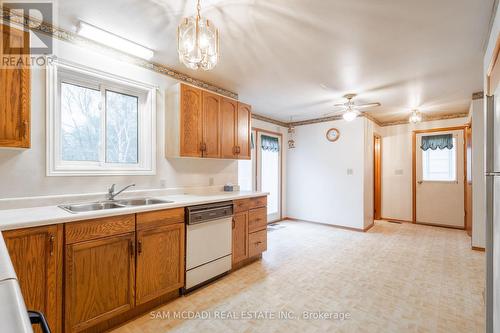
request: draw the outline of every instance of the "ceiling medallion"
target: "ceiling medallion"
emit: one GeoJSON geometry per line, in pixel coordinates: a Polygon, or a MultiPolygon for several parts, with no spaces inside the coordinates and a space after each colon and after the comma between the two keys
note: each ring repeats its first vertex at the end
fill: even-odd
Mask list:
{"type": "Polygon", "coordinates": [[[200,0],[198,0],[196,15],[184,18],[178,27],[177,33],[178,45],[178,53],[180,62],[189,68],[195,70],[200,69],[207,70],[211,70],[217,65],[219,57],[219,31],[210,20],[202,18],[200,14],[201,9],[200,0]]]}
{"type": "Polygon", "coordinates": [[[413,110],[409,118],[409,122],[414,124],[418,123],[422,121],[422,117],[421,113],[417,110],[413,110]]]}

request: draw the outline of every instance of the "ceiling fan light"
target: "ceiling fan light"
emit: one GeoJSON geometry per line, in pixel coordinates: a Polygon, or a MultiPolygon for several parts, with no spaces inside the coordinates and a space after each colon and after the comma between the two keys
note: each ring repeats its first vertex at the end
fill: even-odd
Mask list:
{"type": "Polygon", "coordinates": [[[348,121],[349,122],[354,120],[357,116],[356,112],[355,112],[351,110],[347,110],[343,115],[344,120],[348,121]]]}
{"type": "Polygon", "coordinates": [[[422,117],[421,113],[417,110],[413,110],[409,118],[409,122],[414,124],[418,123],[422,121],[422,117]]]}

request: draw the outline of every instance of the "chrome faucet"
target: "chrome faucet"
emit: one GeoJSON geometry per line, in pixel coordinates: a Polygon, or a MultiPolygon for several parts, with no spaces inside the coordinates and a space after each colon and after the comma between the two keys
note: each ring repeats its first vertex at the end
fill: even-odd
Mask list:
{"type": "Polygon", "coordinates": [[[114,200],[117,195],[118,195],[129,188],[135,186],[135,184],[131,184],[125,187],[119,191],[117,192],[115,192],[115,185],[117,184],[113,184],[108,190],[108,194],[106,196],[107,200],[114,200]]]}

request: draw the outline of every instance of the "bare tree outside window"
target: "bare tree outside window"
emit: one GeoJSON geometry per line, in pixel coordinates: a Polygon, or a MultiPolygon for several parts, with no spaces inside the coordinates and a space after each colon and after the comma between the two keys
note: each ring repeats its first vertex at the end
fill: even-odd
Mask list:
{"type": "Polygon", "coordinates": [[[101,130],[101,112],[99,108],[99,104],[101,96],[100,91],[62,82],[61,89],[61,141],[62,159],[68,161],[99,161],[100,142],[101,130]]]}
{"type": "Polygon", "coordinates": [[[138,163],[138,97],[127,95],[111,91],[106,91],[106,161],[110,163],[138,163]]]}

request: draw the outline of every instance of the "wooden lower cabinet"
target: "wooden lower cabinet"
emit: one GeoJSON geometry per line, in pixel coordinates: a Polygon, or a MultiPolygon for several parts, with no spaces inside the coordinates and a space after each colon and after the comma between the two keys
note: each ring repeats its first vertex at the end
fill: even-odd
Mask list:
{"type": "MultiPolygon", "coordinates": [[[[42,312],[45,316],[53,332],[61,332],[62,304],[62,255],[63,233],[62,225],[47,226],[6,231],[2,232],[14,268],[19,281],[24,300],[28,309],[42,312]]],[[[40,328],[36,327],[34,332],[41,332],[40,328]]]]}
{"type": "Polygon", "coordinates": [[[242,213],[237,213],[233,216],[232,233],[232,261],[233,265],[238,263],[243,260],[248,258],[248,212],[240,212],[242,213]]]}
{"type": "Polygon", "coordinates": [[[175,223],[177,224],[167,225],[137,232],[137,269],[136,292],[136,305],[142,304],[184,286],[184,251],[185,227],[184,223],[175,223]]]}
{"type": "Polygon", "coordinates": [[[71,244],[66,246],[65,274],[65,332],[78,332],[104,321],[129,310],[135,306],[135,296],[134,292],[135,280],[135,232],[121,235],[116,235],[98,239],[71,244]]]}
{"type": "Polygon", "coordinates": [[[261,253],[267,250],[267,197],[266,196],[233,201],[233,212],[234,210],[232,240],[233,244],[232,253],[232,258],[233,270],[245,265],[249,261],[261,255],[261,253]]]}

